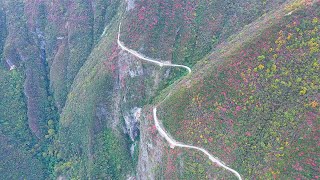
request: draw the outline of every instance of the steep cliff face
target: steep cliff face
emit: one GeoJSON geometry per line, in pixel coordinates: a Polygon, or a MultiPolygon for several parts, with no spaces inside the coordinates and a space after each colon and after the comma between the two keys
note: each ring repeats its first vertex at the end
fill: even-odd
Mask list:
{"type": "MultiPolygon", "coordinates": [[[[319,68],[319,8],[318,1],[251,0],[247,1],[220,0],[216,1],[150,0],[66,0],[47,1],[43,0],[17,1],[1,0],[0,5],[0,53],[2,60],[0,71],[0,131],[4,137],[0,137],[5,145],[0,150],[7,153],[13,145],[17,149],[7,157],[0,156],[6,163],[14,157],[20,157],[25,162],[32,162],[40,169],[36,173],[47,178],[76,179],[233,179],[233,174],[211,162],[206,156],[194,150],[171,147],[159,134],[154,123],[152,108],[171,92],[167,99],[159,108],[159,118],[171,136],[183,142],[203,147],[237,170],[246,178],[296,177],[288,174],[293,168],[297,177],[314,178],[316,147],[309,144],[316,144],[316,124],[318,101],[316,72],[319,68]],[[186,71],[180,68],[164,67],[145,62],[118,47],[117,41],[119,22],[122,22],[120,40],[126,46],[160,61],[189,65],[193,72],[185,78],[186,71]],[[310,153],[300,160],[301,154],[298,144],[310,149],[310,153]],[[309,170],[302,171],[300,166],[303,162],[309,170]],[[289,96],[299,96],[297,101],[290,100],[289,96]],[[297,136],[302,137],[308,141],[304,143],[297,136]],[[6,143],[15,138],[20,139],[11,143],[6,143]],[[296,56],[299,63],[291,61],[296,56]]],[[[24,177],[16,170],[17,177],[33,179],[34,175],[27,173],[24,177]]],[[[22,163],[21,167],[27,172],[31,170],[22,163]]],[[[4,171],[11,171],[11,166],[4,171]]]]}

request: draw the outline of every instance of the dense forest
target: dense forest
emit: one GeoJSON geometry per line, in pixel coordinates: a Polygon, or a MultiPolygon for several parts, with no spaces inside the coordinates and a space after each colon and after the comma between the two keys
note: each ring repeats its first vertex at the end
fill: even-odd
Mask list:
{"type": "Polygon", "coordinates": [[[55,1],[41,0],[0,0],[0,179],[186,179],[237,179],[236,172],[244,179],[319,179],[319,140],[320,58],[320,0],[314,0],[126,0],[59,0],[55,1]],[[184,145],[202,148],[217,159],[210,158],[200,150],[189,148],[184,145]],[[218,161],[235,171],[223,167],[218,161]],[[170,137],[176,144],[170,143],[170,137]]]}

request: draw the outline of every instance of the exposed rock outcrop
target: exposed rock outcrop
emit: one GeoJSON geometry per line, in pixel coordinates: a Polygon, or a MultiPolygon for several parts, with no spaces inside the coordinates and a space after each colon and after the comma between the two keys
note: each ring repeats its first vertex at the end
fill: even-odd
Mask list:
{"type": "Polygon", "coordinates": [[[140,132],[139,127],[140,129],[140,124],[141,108],[134,107],[130,112],[125,112],[127,113],[123,115],[123,117],[125,121],[125,133],[127,133],[132,141],[136,141],[134,140],[139,136],[140,132]]]}

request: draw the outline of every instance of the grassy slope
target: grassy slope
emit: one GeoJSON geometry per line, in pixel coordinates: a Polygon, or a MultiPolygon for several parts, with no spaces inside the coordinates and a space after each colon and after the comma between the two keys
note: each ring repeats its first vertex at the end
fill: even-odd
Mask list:
{"type": "MultiPolygon", "coordinates": [[[[195,74],[188,78],[191,82],[187,86],[182,86],[164,103],[159,114],[167,129],[179,140],[201,146],[208,149],[247,178],[256,177],[263,179],[275,177],[282,178],[315,178],[319,172],[317,168],[318,150],[317,144],[319,140],[317,136],[319,124],[319,75],[319,46],[320,42],[319,35],[319,4],[294,13],[290,16],[270,17],[279,22],[260,32],[263,36],[250,39],[248,43],[233,44],[238,46],[234,47],[230,44],[225,46],[229,48],[220,56],[214,54],[207,60],[201,62],[195,74]],[[214,62],[218,58],[220,62],[214,62]]],[[[285,8],[287,12],[302,4],[296,3],[285,8]]]]}
{"type": "MultiPolygon", "coordinates": [[[[79,73],[79,74],[68,97],[65,107],[61,115],[59,134],[59,139],[61,142],[61,146],[62,156],[65,160],[72,159],[74,155],[80,162],[83,168],[87,166],[88,156],[88,151],[87,147],[89,142],[90,130],[92,128],[94,116],[94,108],[97,103],[98,97],[100,95],[107,91],[108,87],[112,87],[111,79],[110,75],[107,70],[105,70],[103,65],[101,61],[104,59],[104,53],[102,52],[98,53],[97,50],[93,50],[96,57],[89,59],[79,73]]],[[[86,175],[81,173],[79,176],[84,176],[86,175]]]]}
{"type": "MultiPolygon", "coordinates": [[[[71,91],[68,96],[65,107],[61,115],[59,134],[60,151],[59,155],[62,161],[56,167],[56,173],[65,175],[76,178],[82,177],[123,179],[132,169],[130,154],[126,150],[126,138],[122,135],[116,132],[106,125],[113,120],[108,117],[99,125],[99,121],[96,116],[98,104],[105,104],[107,108],[112,108],[112,96],[114,81],[116,80],[114,76],[114,69],[111,68],[113,63],[114,58],[109,58],[114,52],[116,46],[115,41],[117,30],[117,24],[116,19],[113,19],[110,24],[106,35],[100,41],[94,49],[86,62],[79,72],[72,86],[71,91]]],[[[112,111],[112,109],[106,109],[107,112],[112,111]]]]}

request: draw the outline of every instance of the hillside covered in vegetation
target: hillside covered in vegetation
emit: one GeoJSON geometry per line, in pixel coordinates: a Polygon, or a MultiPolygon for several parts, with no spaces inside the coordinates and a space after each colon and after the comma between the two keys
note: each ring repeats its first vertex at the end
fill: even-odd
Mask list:
{"type": "Polygon", "coordinates": [[[320,63],[320,0],[250,0],[246,1],[228,0],[63,0],[58,1],[38,0],[0,0],[0,179],[188,179],[236,179],[235,173],[220,165],[217,160],[239,173],[242,179],[319,179],[319,167],[320,63]],[[206,150],[215,160],[196,149],[188,148],[188,144],[206,150]],[[177,143],[172,145],[168,138],[177,143]]]}

